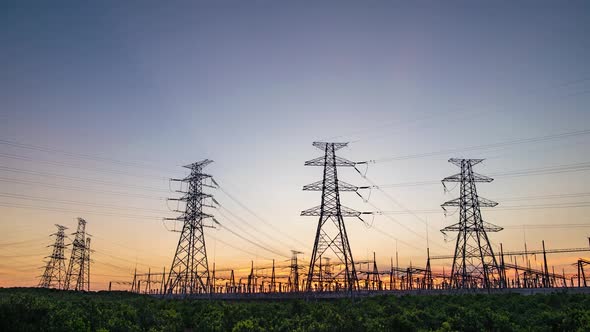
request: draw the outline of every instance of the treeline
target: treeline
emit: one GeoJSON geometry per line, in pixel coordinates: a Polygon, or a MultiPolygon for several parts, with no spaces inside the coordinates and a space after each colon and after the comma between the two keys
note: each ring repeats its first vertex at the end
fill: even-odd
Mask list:
{"type": "Polygon", "coordinates": [[[514,294],[496,295],[383,296],[353,300],[344,299],[338,300],[306,301],[302,300],[234,302],[214,301],[167,300],[119,292],[79,293],[40,289],[22,289],[0,289],[0,331],[590,331],[590,296],[578,294],[560,294],[523,296],[514,294]]]}

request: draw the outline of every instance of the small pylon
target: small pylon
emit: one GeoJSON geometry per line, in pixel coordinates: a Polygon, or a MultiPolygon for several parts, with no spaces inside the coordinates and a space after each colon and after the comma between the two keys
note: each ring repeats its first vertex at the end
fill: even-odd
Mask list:
{"type": "Polygon", "coordinates": [[[87,256],[86,243],[86,235],[85,231],[86,221],[82,218],[78,218],[78,224],[76,233],[74,233],[75,237],[72,243],[72,250],[68,268],[65,281],[64,289],[80,291],[85,290],[86,282],[85,268],[84,268],[87,256]]]}
{"type": "Polygon", "coordinates": [[[302,254],[302,252],[294,250],[291,250],[292,254],[291,262],[290,267],[289,284],[291,293],[292,292],[298,292],[302,289],[300,289],[299,280],[299,270],[300,268],[298,264],[298,254],[302,254]]]}
{"type": "Polygon", "coordinates": [[[50,235],[56,237],[53,245],[51,245],[53,248],[52,254],[48,256],[49,260],[46,266],[45,271],[41,278],[38,286],[44,288],[52,288],[61,289],[63,288],[66,275],[65,258],[65,231],[68,227],[56,224],[58,231],[50,235]]]}

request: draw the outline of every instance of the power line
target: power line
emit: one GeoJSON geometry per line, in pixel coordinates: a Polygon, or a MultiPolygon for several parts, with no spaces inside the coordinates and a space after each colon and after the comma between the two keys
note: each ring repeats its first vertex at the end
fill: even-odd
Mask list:
{"type": "MultiPolygon", "coordinates": [[[[540,175],[557,174],[590,170],[590,162],[584,162],[582,163],[566,164],[562,165],[538,168],[533,168],[502,172],[493,173],[489,176],[500,177],[516,177],[534,175],[540,175]]],[[[436,180],[429,181],[423,181],[399,183],[379,185],[376,186],[379,188],[409,187],[412,186],[420,186],[440,184],[440,181],[436,180]]]]}
{"type": "Polygon", "coordinates": [[[249,243],[266,251],[283,257],[291,257],[289,256],[274,250],[266,247],[260,244],[249,239],[234,231],[230,228],[219,223],[217,224],[222,228],[226,230],[235,236],[249,243]]]}
{"type": "MultiPolygon", "coordinates": [[[[425,236],[415,231],[410,228],[389,215],[386,211],[382,211],[376,206],[372,203],[367,201],[367,203],[377,210],[378,213],[375,214],[382,215],[391,221],[397,224],[408,231],[417,236],[425,240],[427,240],[425,236]]],[[[435,244],[440,247],[444,248],[446,247],[436,242],[432,242],[435,244]]],[[[409,212],[407,213],[411,213],[413,212],[409,212]]],[[[394,239],[398,240],[397,238],[394,239]]]]}
{"type": "MultiPolygon", "coordinates": [[[[251,228],[253,230],[263,235],[272,241],[276,241],[277,239],[276,235],[274,236],[261,229],[256,228],[256,227],[247,220],[246,219],[241,217],[224,206],[220,204],[219,205],[220,209],[225,211],[231,216],[237,220],[240,221],[251,228]]],[[[286,246],[288,246],[284,243],[281,243],[286,246]]],[[[232,221],[231,219],[228,221],[232,221]]]]}
{"type": "Polygon", "coordinates": [[[503,228],[508,229],[549,229],[572,228],[590,228],[590,223],[577,223],[572,224],[528,224],[514,225],[506,226],[503,228]]]}
{"type": "Polygon", "coordinates": [[[402,240],[401,240],[387,232],[381,229],[374,225],[373,225],[369,228],[371,228],[386,236],[391,238],[398,242],[403,244],[411,248],[418,250],[423,250],[423,248],[420,248],[402,240]]]}
{"type": "Polygon", "coordinates": [[[89,170],[95,172],[109,174],[129,176],[162,180],[167,180],[168,178],[160,176],[150,175],[119,171],[107,169],[88,167],[61,162],[44,160],[40,160],[20,155],[0,153],[0,157],[24,161],[28,161],[43,164],[73,168],[85,170],[89,170]]]}
{"type": "Polygon", "coordinates": [[[47,188],[59,189],[75,191],[79,191],[97,193],[101,193],[118,196],[130,197],[147,199],[160,200],[167,200],[163,197],[152,196],[137,194],[132,194],[121,192],[106,190],[99,190],[94,188],[82,187],[60,185],[35,181],[27,180],[15,179],[0,177],[0,182],[12,183],[17,184],[39,186],[47,188]]]}
{"type": "Polygon", "coordinates": [[[99,216],[111,216],[131,219],[150,220],[157,220],[161,222],[162,218],[157,216],[146,216],[125,214],[115,213],[111,213],[97,212],[86,210],[69,209],[65,208],[42,207],[35,205],[31,205],[15,203],[0,202],[0,206],[12,208],[24,209],[29,210],[36,210],[52,212],[74,213],[77,214],[87,214],[99,216]]]}
{"type": "Polygon", "coordinates": [[[0,166],[0,171],[4,171],[31,175],[58,178],[77,181],[96,184],[105,185],[110,185],[120,187],[124,187],[143,190],[161,192],[167,192],[169,191],[160,188],[140,186],[131,185],[112,182],[96,179],[65,175],[46,172],[41,172],[23,169],[0,166]]]}
{"type": "MultiPolygon", "coordinates": [[[[220,238],[210,235],[208,236],[216,241],[217,241],[234,249],[248,254],[255,257],[260,255],[249,251],[220,239],[220,238]]],[[[270,258],[262,256],[263,258],[271,260],[273,258],[270,258]]]]}
{"type": "MultiPolygon", "coordinates": [[[[368,178],[364,175],[355,167],[358,173],[368,182],[372,185],[372,188],[376,188],[380,192],[387,198],[402,209],[410,214],[423,223],[428,227],[435,229],[431,226],[429,226],[427,222],[416,214],[407,208],[400,202],[388,193],[383,190],[376,185],[375,182],[368,178]]],[[[375,208],[379,210],[375,205],[367,200],[364,200],[368,203],[375,208]]],[[[401,225],[407,229],[408,228],[392,218],[392,220],[401,225]]],[[[441,246],[438,242],[434,242],[436,245],[441,246]]],[[[426,239],[426,237],[419,235],[423,238],[426,239]]],[[[419,234],[413,231],[411,231],[415,234],[419,234]]],[[[439,230],[434,230],[437,231],[439,230]]]]}
{"type": "Polygon", "coordinates": [[[286,233],[281,230],[257,214],[234,196],[229,193],[222,187],[219,184],[217,188],[233,201],[256,218],[271,228],[275,231],[295,242],[305,247],[306,245],[297,239],[286,233]]]}
{"type": "MultiPolygon", "coordinates": [[[[425,120],[431,120],[440,117],[449,117],[448,113],[443,113],[439,112],[434,115],[429,115],[424,117],[412,119],[408,121],[400,122],[399,121],[382,125],[372,126],[371,127],[353,131],[347,134],[334,136],[328,138],[320,139],[320,141],[327,141],[347,137],[351,137],[355,135],[369,131],[374,132],[377,130],[395,126],[398,127],[402,125],[407,125],[409,123],[418,123],[425,120]]],[[[542,88],[533,89],[526,92],[525,95],[549,89],[564,87],[575,85],[588,81],[590,78],[584,76],[584,78],[566,81],[556,84],[552,84],[542,88]]],[[[561,99],[574,96],[580,94],[585,94],[590,90],[583,90],[575,93],[557,96],[557,99],[561,99]]],[[[470,110],[475,107],[467,107],[459,105],[453,108],[469,109],[470,110]]],[[[463,119],[467,118],[463,115],[468,114],[468,112],[462,112],[457,114],[459,116],[463,119]]],[[[477,115],[486,113],[486,110],[474,113],[477,115]]],[[[495,107],[502,106],[503,103],[495,103],[495,107]]],[[[352,143],[360,141],[361,140],[357,140],[352,143]]]]}
{"type": "Polygon", "coordinates": [[[478,145],[469,147],[441,150],[430,152],[400,156],[381,158],[367,161],[371,163],[380,163],[384,162],[397,161],[427,157],[431,156],[455,154],[457,153],[476,150],[489,149],[512,145],[541,142],[551,140],[590,134],[590,129],[582,130],[550,135],[518,139],[514,140],[495,143],[478,145]]]}
{"type": "Polygon", "coordinates": [[[87,202],[68,200],[55,199],[36,196],[15,194],[11,193],[6,193],[0,192],[0,197],[10,198],[24,200],[28,200],[46,202],[50,202],[66,204],[74,204],[84,206],[101,208],[118,210],[125,209],[138,210],[156,212],[161,213],[165,213],[169,211],[137,207],[121,206],[115,205],[99,204],[87,202]]]}
{"type": "MultiPolygon", "coordinates": [[[[272,246],[265,242],[260,240],[259,238],[242,228],[238,223],[231,219],[229,217],[219,210],[218,211],[219,215],[221,215],[226,220],[232,223],[237,229],[251,238],[255,241],[264,245],[269,248],[271,248],[277,252],[281,250],[277,250],[272,246]]],[[[255,231],[257,231],[256,228],[255,231]]],[[[276,237],[275,240],[276,242],[276,237]]]]}
{"type": "Polygon", "coordinates": [[[171,173],[170,170],[140,162],[125,161],[88,154],[79,153],[75,153],[53,148],[30,144],[23,143],[11,140],[0,139],[0,144],[14,147],[18,148],[59,154],[70,157],[77,158],[85,159],[95,161],[111,163],[129,167],[138,168],[142,168],[162,170],[166,171],[167,173],[171,173]]]}
{"type": "MultiPolygon", "coordinates": [[[[590,207],[590,202],[580,202],[576,203],[560,203],[550,204],[528,205],[520,205],[497,207],[490,211],[500,211],[523,210],[548,209],[571,208],[581,208],[590,207]]],[[[432,209],[425,209],[421,210],[412,210],[413,213],[427,214],[436,213],[440,213],[440,210],[432,209]]],[[[409,214],[405,211],[381,211],[385,215],[398,215],[409,214]]]]}
{"type": "Polygon", "coordinates": [[[576,193],[554,194],[547,195],[525,196],[515,197],[501,198],[498,200],[502,201],[520,201],[544,199],[563,198],[577,198],[590,196],[590,192],[583,192],[581,193],[576,193]]]}

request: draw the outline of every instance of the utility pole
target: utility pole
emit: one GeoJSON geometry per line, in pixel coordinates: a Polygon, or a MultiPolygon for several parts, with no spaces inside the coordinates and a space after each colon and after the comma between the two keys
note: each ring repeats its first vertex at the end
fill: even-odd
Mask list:
{"type": "Polygon", "coordinates": [[[82,218],[78,218],[78,224],[74,239],[72,243],[72,250],[64,286],[64,289],[69,290],[84,290],[85,282],[85,271],[84,267],[87,255],[85,242],[86,238],[85,231],[86,221],[82,218]]]}
{"type": "Polygon", "coordinates": [[[66,275],[65,258],[65,235],[64,231],[68,228],[56,223],[57,231],[49,236],[55,236],[55,243],[49,246],[53,247],[52,255],[45,257],[50,259],[47,263],[45,271],[40,280],[38,287],[62,289],[64,285],[64,279],[66,275]]]}
{"type": "Polygon", "coordinates": [[[340,205],[340,191],[350,191],[355,192],[360,188],[338,180],[337,167],[354,167],[356,163],[336,156],[336,151],[347,146],[348,143],[338,143],[314,142],[312,145],[324,152],[324,156],[305,162],[305,166],[323,166],[323,180],[304,186],[303,190],[322,191],[321,205],[301,212],[301,216],[315,216],[319,218],[310,265],[307,277],[306,288],[308,292],[313,290],[313,285],[322,283],[322,276],[320,268],[321,260],[326,254],[335,254],[334,267],[339,267],[331,275],[331,280],[325,281],[335,285],[342,281],[345,290],[351,293],[359,288],[356,270],[344,222],[344,217],[355,217],[359,218],[362,213],[340,205]]]}
{"type": "Polygon", "coordinates": [[[212,218],[212,215],[203,212],[203,207],[213,207],[205,201],[213,196],[203,192],[203,187],[214,187],[204,182],[212,176],[202,172],[203,168],[213,161],[206,159],[183,167],[190,169],[190,174],[182,179],[172,179],[170,180],[187,184],[187,191],[177,190],[185,196],[172,200],[185,202],[186,206],[185,211],[175,211],[183,214],[179,217],[166,219],[168,220],[183,221],[183,226],[173,261],[169,272],[166,293],[170,294],[174,293],[187,295],[199,293],[208,293],[210,289],[210,278],[203,227],[209,227],[202,222],[207,218],[212,218]]]}
{"type": "Polygon", "coordinates": [[[460,197],[442,204],[442,208],[459,207],[459,222],[440,230],[444,234],[450,231],[458,231],[451,274],[451,288],[469,288],[479,286],[490,289],[493,285],[491,279],[499,281],[499,286],[504,288],[501,272],[488,237],[487,232],[498,232],[504,228],[483,221],[481,214],[480,207],[494,207],[499,203],[477,196],[476,182],[492,182],[492,178],[478,174],[473,171],[473,166],[480,163],[485,159],[452,159],[448,161],[460,168],[460,173],[448,177],[442,180],[443,186],[448,182],[460,182],[460,197]]]}

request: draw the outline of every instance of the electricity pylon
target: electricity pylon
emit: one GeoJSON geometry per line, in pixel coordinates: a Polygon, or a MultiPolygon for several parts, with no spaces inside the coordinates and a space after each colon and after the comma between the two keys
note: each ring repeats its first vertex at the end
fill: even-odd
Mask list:
{"type": "Polygon", "coordinates": [[[451,275],[451,288],[504,287],[504,280],[488,237],[487,232],[498,232],[504,228],[486,222],[482,219],[480,207],[495,207],[498,203],[478,196],[476,188],[476,182],[492,182],[492,178],[478,174],[473,171],[473,166],[482,162],[484,159],[452,159],[448,161],[460,168],[461,172],[442,180],[443,186],[448,182],[460,182],[460,197],[447,202],[441,205],[443,209],[447,207],[459,207],[459,222],[442,229],[443,234],[450,231],[458,231],[451,275]]]}
{"type": "Polygon", "coordinates": [[[56,224],[58,231],[50,235],[56,237],[53,245],[49,245],[53,247],[52,255],[45,257],[50,259],[47,263],[45,271],[40,280],[38,287],[62,289],[63,288],[66,274],[65,259],[65,235],[64,231],[68,228],[64,226],[56,224]]]}
{"type": "Polygon", "coordinates": [[[360,217],[361,212],[340,205],[340,191],[358,191],[357,187],[338,180],[337,171],[337,166],[354,167],[356,163],[336,156],[336,151],[348,145],[348,143],[313,142],[313,146],[325,152],[324,156],[305,162],[305,166],[323,166],[323,180],[304,186],[302,190],[322,191],[321,205],[301,212],[301,216],[319,216],[318,224],[306,284],[306,291],[312,291],[315,285],[317,290],[322,290],[325,284],[328,288],[346,290],[350,292],[359,288],[356,270],[344,222],[343,217],[360,217]],[[322,273],[321,265],[322,258],[332,254],[336,257],[333,261],[333,271],[328,277],[322,273]]]}
{"type": "Polygon", "coordinates": [[[76,233],[74,233],[75,237],[72,243],[72,250],[64,286],[64,289],[69,290],[83,291],[86,285],[86,281],[87,275],[84,267],[85,265],[87,255],[86,242],[86,235],[85,230],[86,222],[83,218],[78,218],[78,224],[76,233]]]}
{"type": "Polygon", "coordinates": [[[183,227],[168,277],[166,293],[171,294],[187,294],[207,293],[211,292],[210,278],[203,227],[209,227],[202,222],[207,218],[214,217],[203,212],[203,207],[213,207],[205,201],[214,197],[203,192],[203,187],[214,187],[204,182],[212,176],[202,173],[202,169],[213,161],[206,159],[183,167],[190,169],[191,173],[183,179],[171,179],[175,181],[185,183],[188,187],[186,191],[176,191],[185,194],[182,198],[172,200],[186,202],[185,211],[175,211],[183,214],[178,218],[167,218],[167,220],[183,221],[183,227]]]}

